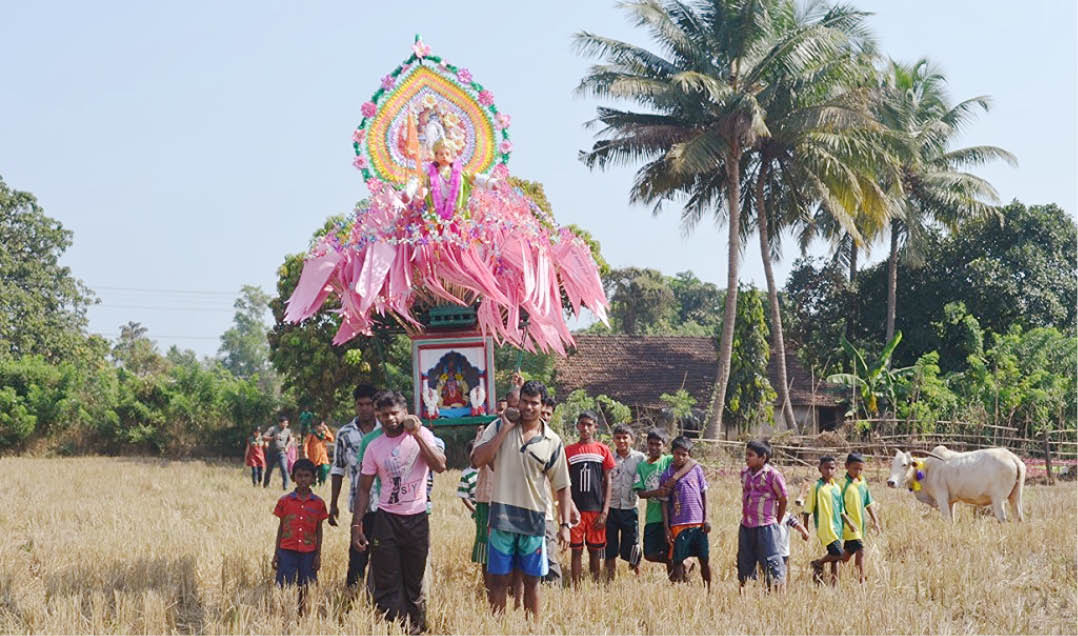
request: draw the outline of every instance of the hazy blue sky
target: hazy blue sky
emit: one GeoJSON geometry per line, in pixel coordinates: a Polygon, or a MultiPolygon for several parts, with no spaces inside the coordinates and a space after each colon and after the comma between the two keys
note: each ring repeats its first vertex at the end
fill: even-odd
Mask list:
{"type": "MultiPolygon", "coordinates": [[[[275,291],[276,271],[285,254],[304,250],[310,235],[328,215],[348,211],[366,190],[351,164],[350,134],[379,78],[408,56],[415,32],[452,63],[465,66],[495,94],[499,107],[513,116],[513,173],[544,182],[559,221],[585,226],[601,241],[604,255],[615,266],[648,266],[670,274],[690,269],[703,279],[725,284],[725,233],[706,223],[688,240],[681,236],[676,208],[655,219],[648,210],[626,204],[632,168],[592,174],[575,159],[592,140],[582,124],[594,116],[596,102],[573,96],[573,89],[589,63],[572,52],[570,34],[582,29],[646,44],[609,1],[541,2],[72,2],[4,1],[0,22],[0,174],[10,187],[35,193],[48,214],[74,231],[74,244],[63,261],[102,298],[90,312],[91,330],[113,337],[128,319],[144,323],[163,349],[175,344],[213,355],[232,317],[231,302],[243,283],[275,291]]],[[[970,128],[962,144],[997,144],[1018,155],[1020,167],[992,166],[979,171],[996,185],[1004,201],[1057,202],[1073,215],[1076,207],[1076,12],[1073,0],[1000,1],[860,0],[853,4],[876,14],[871,21],[885,52],[904,61],[928,55],[945,69],[955,99],[990,93],[996,107],[970,128]]],[[[750,243],[742,278],[763,285],[756,242],[750,243]]],[[[797,255],[791,245],[776,273],[783,280],[797,255]]]]}

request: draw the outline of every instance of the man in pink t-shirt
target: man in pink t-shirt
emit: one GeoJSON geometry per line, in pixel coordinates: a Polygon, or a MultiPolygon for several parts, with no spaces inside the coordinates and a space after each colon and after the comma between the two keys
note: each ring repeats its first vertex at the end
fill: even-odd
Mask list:
{"type": "Polygon", "coordinates": [[[413,630],[423,631],[426,627],[422,582],[429,549],[429,517],[427,513],[427,478],[429,471],[442,472],[446,469],[445,455],[436,446],[433,435],[415,416],[407,414],[407,402],[400,392],[383,392],[375,397],[375,408],[384,434],[370,442],[363,455],[352,525],[352,544],[359,551],[371,550],[371,564],[373,568],[373,595],[376,606],[388,619],[408,623],[413,630]],[[371,485],[376,475],[380,479],[381,490],[371,538],[365,536],[362,521],[363,514],[368,508],[371,485]]]}

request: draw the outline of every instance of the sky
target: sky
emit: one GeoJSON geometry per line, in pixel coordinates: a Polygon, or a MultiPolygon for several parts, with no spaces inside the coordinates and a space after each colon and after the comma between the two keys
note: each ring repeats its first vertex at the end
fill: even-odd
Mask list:
{"type": "MultiPolygon", "coordinates": [[[[101,300],[89,310],[90,330],[114,339],[127,321],[141,322],[163,350],[173,345],[214,356],[233,316],[232,301],[245,283],[275,293],[277,270],[287,254],[301,252],[327,216],[348,212],[367,192],[352,163],[351,132],[379,79],[407,57],[415,33],[451,63],[469,68],[512,119],[512,173],[544,184],[559,222],[579,224],[594,234],[611,266],[652,267],[670,275],[687,270],[725,288],[726,231],[706,221],[685,237],[675,206],[654,217],[649,209],[627,203],[634,167],[592,172],[577,160],[577,152],[593,144],[593,132],[585,128],[600,102],[575,95],[575,87],[591,62],[573,51],[572,35],[582,29],[647,46],[647,35],[633,28],[610,0],[523,2],[302,2],[266,1],[124,3],[5,0],[0,28],[0,175],[11,188],[34,193],[46,212],[75,234],[62,260],[101,300]]],[[[991,165],[975,171],[995,184],[1004,202],[1057,203],[1073,216],[1076,209],[1076,4],[1070,0],[988,1],[853,0],[854,6],[876,14],[869,20],[884,53],[904,62],[927,56],[943,67],[953,99],[991,94],[995,106],[968,128],[958,143],[999,145],[1017,155],[1020,166],[991,165]]],[[[740,278],[761,287],[765,284],[756,241],[749,241],[740,278]]],[[[781,286],[799,253],[790,242],[775,272],[781,286]]],[[[879,261],[886,253],[881,244],[869,256],[879,261]]]]}

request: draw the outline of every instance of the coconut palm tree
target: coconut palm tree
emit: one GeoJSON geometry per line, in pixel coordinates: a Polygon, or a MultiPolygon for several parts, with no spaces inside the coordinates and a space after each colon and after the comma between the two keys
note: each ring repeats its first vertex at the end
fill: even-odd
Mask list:
{"type": "Polygon", "coordinates": [[[657,214],[665,202],[678,201],[683,204],[682,220],[690,227],[707,213],[726,221],[728,231],[727,290],[719,352],[717,378],[706,435],[713,436],[721,429],[733,340],[741,246],[742,179],[757,141],[770,135],[759,98],[780,72],[819,67],[842,47],[826,24],[815,23],[782,29],[777,17],[793,3],[789,0],[702,0],[690,3],[667,0],[631,0],[620,4],[637,26],[646,29],[657,46],[656,51],[588,32],[577,33],[574,41],[581,54],[600,59],[583,78],[577,90],[584,95],[629,102],[643,108],[639,111],[599,106],[595,123],[601,126],[592,149],[581,153],[581,159],[591,168],[640,163],[629,200],[651,204],[657,214]]]}
{"type": "Polygon", "coordinates": [[[815,211],[848,236],[853,249],[863,241],[860,227],[878,227],[885,223],[890,214],[889,199],[879,183],[897,183],[897,160],[891,151],[895,138],[875,121],[870,108],[876,91],[868,89],[874,77],[872,62],[874,42],[863,25],[867,14],[813,2],[800,10],[789,4],[781,28],[797,29],[812,23],[826,25],[830,36],[845,45],[836,55],[818,67],[806,68],[795,74],[786,69],[772,79],[760,97],[770,135],[759,140],[754,152],[751,204],[756,213],[756,226],[767,285],[771,317],[772,351],[777,353],[778,394],[784,418],[790,426],[794,422],[786,375],[785,346],[779,301],[771,263],[780,255],[779,239],[785,227],[811,225],[815,211]]]}
{"type": "Polygon", "coordinates": [[[889,61],[878,116],[882,123],[907,138],[909,153],[901,171],[903,195],[897,200],[897,210],[890,223],[890,247],[888,265],[888,302],[885,341],[891,341],[895,331],[897,268],[900,252],[915,265],[920,259],[926,230],[933,225],[941,225],[952,232],[960,220],[998,214],[998,196],[993,186],[984,179],[962,170],[999,159],[1016,166],[1016,159],[1010,152],[994,146],[974,146],[950,150],[951,145],[978,110],[988,111],[992,102],[988,96],[973,97],[952,106],[944,88],[945,78],[927,59],[921,59],[912,64],[889,61]]]}

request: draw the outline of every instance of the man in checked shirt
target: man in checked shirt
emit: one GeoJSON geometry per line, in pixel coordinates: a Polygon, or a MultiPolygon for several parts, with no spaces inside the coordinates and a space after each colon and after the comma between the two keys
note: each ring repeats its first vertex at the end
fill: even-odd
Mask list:
{"type": "MultiPolygon", "coordinates": [[[[370,385],[364,384],[356,387],[353,394],[356,417],[337,431],[333,464],[331,471],[331,500],[328,520],[330,525],[337,526],[339,513],[338,503],[343,480],[347,478],[350,485],[350,490],[347,498],[349,511],[352,511],[356,488],[358,483],[359,466],[357,456],[363,437],[378,426],[376,419],[373,399],[378,390],[370,385]]],[[[364,576],[370,552],[357,550],[350,544],[346,582],[349,587],[355,587],[359,580],[364,576]]],[[[370,533],[374,518],[373,511],[367,511],[363,518],[364,530],[370,533]]]]}

